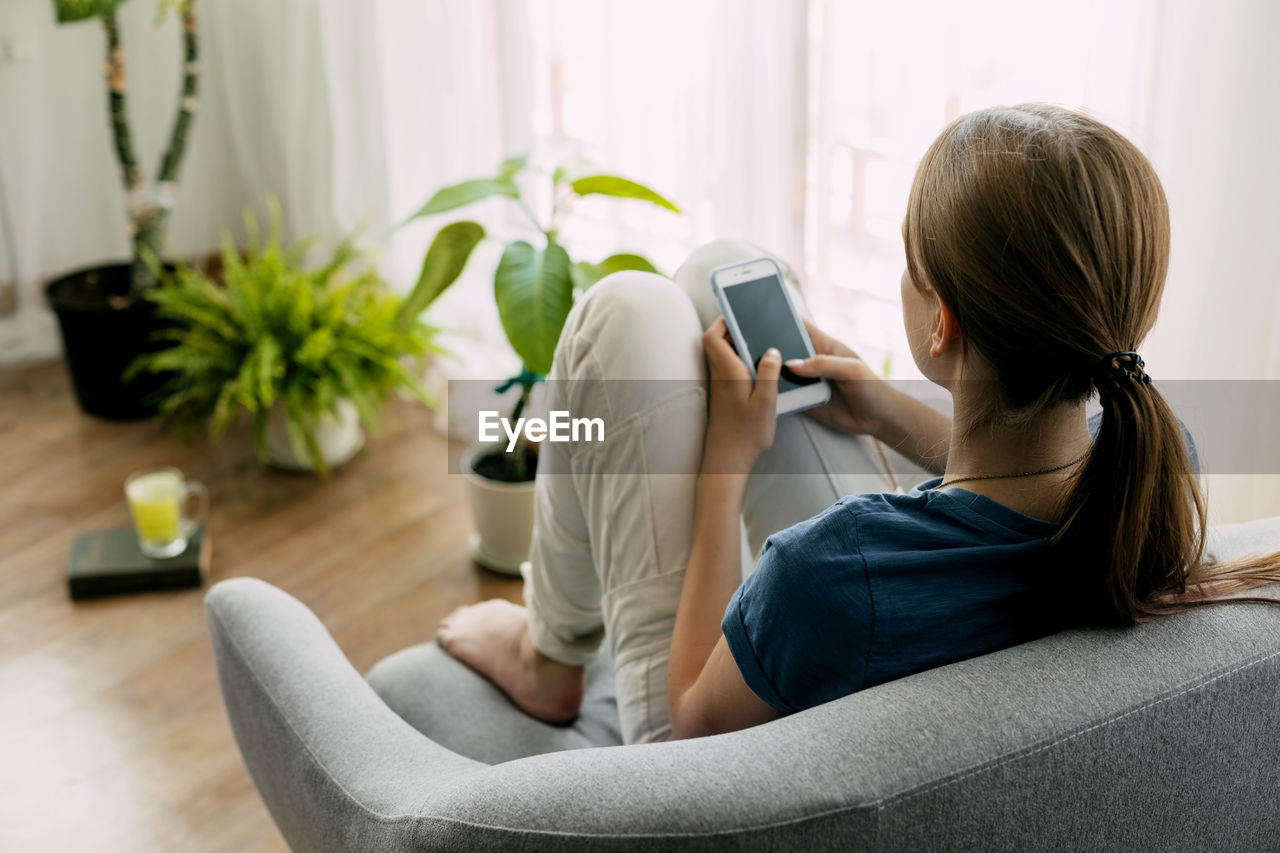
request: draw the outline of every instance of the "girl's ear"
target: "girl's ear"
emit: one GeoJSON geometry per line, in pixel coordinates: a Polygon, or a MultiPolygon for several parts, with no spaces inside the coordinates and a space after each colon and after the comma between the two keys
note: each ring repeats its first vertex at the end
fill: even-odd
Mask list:
{"type": "Polygon", "coordinates": [[[946,355],[961,337],[960,329],[954,314],[948,306],[939,298],[937,302],[929,353],[931,357],[936,358],[946,355]]]}

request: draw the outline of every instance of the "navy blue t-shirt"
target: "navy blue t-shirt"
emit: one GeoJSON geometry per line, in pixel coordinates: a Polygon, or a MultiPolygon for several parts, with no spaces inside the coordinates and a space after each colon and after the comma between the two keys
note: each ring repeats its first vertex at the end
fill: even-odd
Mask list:
{"type": "Polygon", "coordinates": [[[935,491],[942,478],[935,478],[904,494],[864,494],[844,498],[819,515],[773,535],[766,542],[756,568],[730,600],[721,626],[745,683],[764,701],[781,713],[801,710],[910,674],[1028,641],[1060,628],[1044,616],[1044,598],[1049,592],[1048,540],[1057,525],[1020,514],[984,496],[962,489],[935,491]]]}
{"type": "MultiPolygon", "coordinates": [[[[941,476],[922,483],[907,494],[868,494],[846,497],[817,516],[769,537],[754,571],[732,597],[721,628],[745,683],[764,701],[780,712],[803,710],[900,677],[1022,643],[1067,627],[1061,581],[1056,584],[1048,555],[1049,540],[1058,525],[1026,516],[982,495],[959,488],[936,492],[941,476]]],[[[1182,424],[1184,441],[1196,474],[1200,469],[1193,438],[1182,424]]],[[[1088,419],[1090,434],[1097,437],[1100,413],[1088,419]]]]}

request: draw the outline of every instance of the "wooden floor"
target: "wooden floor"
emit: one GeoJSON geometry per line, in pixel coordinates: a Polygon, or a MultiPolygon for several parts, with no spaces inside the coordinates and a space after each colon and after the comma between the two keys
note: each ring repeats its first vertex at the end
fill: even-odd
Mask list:
{"type": "Polygon", "coordinates": [[[497,596],[519,601],[520,583],[478,569],[466,556],[469,522],[460,477],[446,473],[451,446],[431,429],[427,410],[396,403],[363,453],[326,481],[258,468],[245,434],[234,435],[218,445],[182,445],[153,423],[110,423],[84,416],[77,411],[61,363],[0,372],[0,739],[0,851],[276,851],[286,849],[243,768],[222,707],[204,621],[201,590],[145,594],[73,604],[65,593],[64,569],[75,533],[129,524],[121,487],[128,473],[151,465],[176,465],[208,486],[211,498],[212,572],[205,585],[242,574],[263,578],[296,596],[315,611],[360,672],[395,650],[430,639],[438,619],[457,605],[497,596]]]}

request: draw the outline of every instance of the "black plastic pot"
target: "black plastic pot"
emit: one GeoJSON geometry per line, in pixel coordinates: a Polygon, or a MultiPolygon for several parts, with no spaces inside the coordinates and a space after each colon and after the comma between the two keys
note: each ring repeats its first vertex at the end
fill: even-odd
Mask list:
{"type": "Polygon", "coordinates": [[[85,413],[110,420],[138,420],[156,415],[156,404],[152,399],[166,377],[158,375],[142,375],[125,384],[122,374],[136,356],[162,348],[166,344],[153,340],[154,333],[165,324],[156,317],[154,305],[147,300],[130,297],[130,267],[127,263],[81,269],[54,280],[45,286],[46,299],[60,322],[65,360],[78,403],[85,413]]]}

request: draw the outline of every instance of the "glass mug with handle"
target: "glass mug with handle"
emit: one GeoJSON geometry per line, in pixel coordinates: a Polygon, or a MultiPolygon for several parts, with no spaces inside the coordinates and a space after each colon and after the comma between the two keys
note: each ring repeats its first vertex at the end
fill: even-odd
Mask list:
{"type": "Polygon", "coordinates": [[[187,481],[180,469],[163,467],[136,472],[128,477],[124,488],[134,522],[142,553],[149,557],[159,559],[177,556],[185,550],[198,521],[203,519],[207,506],[207,491],[199,481],[187,481]],[[188,514],[186,510],[189,503],[195,503],[195,514],[188,514]]]}

